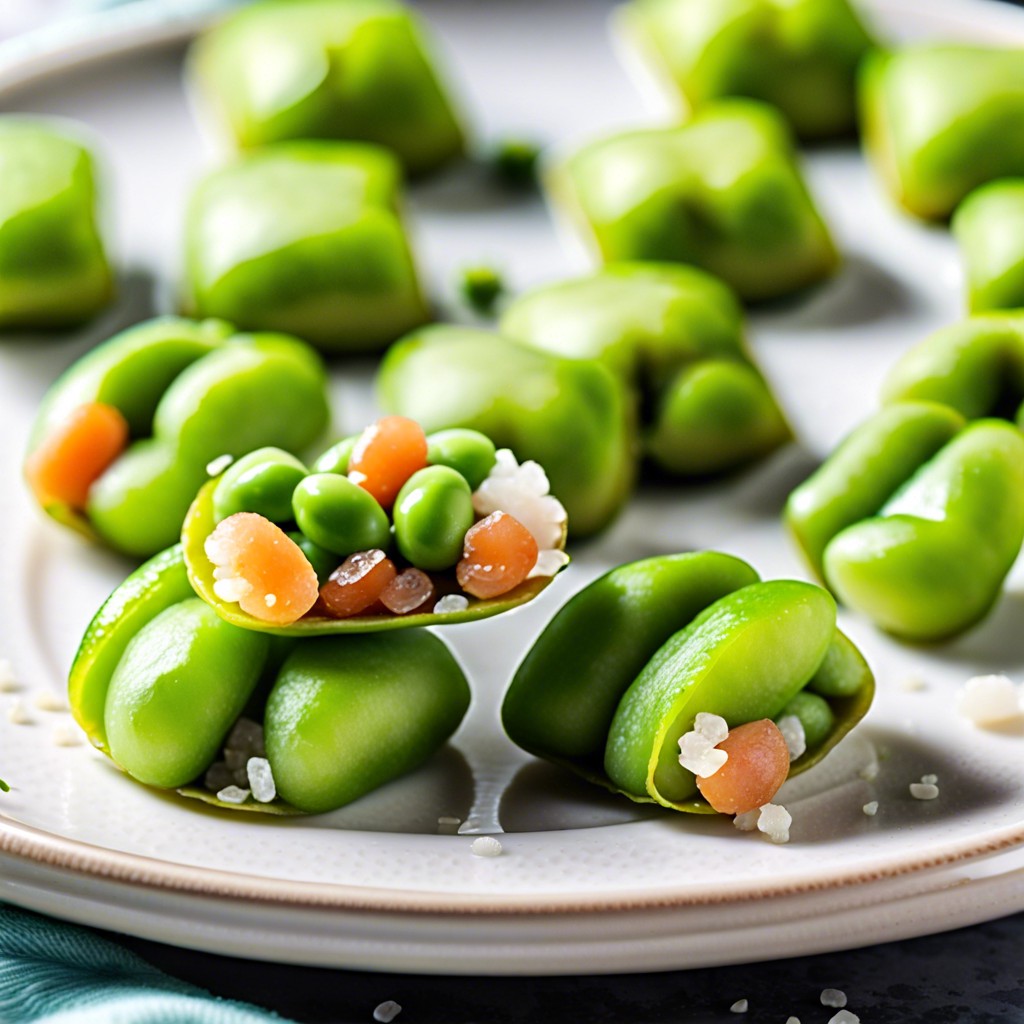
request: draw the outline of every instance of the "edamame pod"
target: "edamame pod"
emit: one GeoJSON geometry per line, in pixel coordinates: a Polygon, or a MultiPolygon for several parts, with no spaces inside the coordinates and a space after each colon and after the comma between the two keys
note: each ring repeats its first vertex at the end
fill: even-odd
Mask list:
{"type": "Polygon", "coordinates": [[[786,518],[795,536],[838,599],[867,615],[882,628],[910,640],[931,641],[953,636],[978,622],[991,608],[1024,540],[1024,437],[1014,426],[998,420],[979,420],[965,426],[955,410],[930,402],[892,404],[856,429],[829,460],[789,497],[786,518]]]}
{"type": "Polygon", "coordinates": [[[578,593],[552,619],[518,669],[503,703],[502,721],[510,738],[525,749],[570,768],[589,780],[641,802],[656,802],[677,810],[705,813],[711,808],[695,795],[693,776],[679,765],[679,739],[700,711],[722,715],[731,728],[757,719],[776,718],[802,689],[822,681],[838,695],[827,699],[834,726],[790,766],[791,776],[818,762],[864,716],[874,693],[874,679],[858,650],[835,627],[835,604],[828,593],[815,585],[791,581],[758,582],[755,570],[738,559],[714,551],[654,558],[619,567],[578,593]]]}
{"type": "Polygon", "coordinates": [[[1024,304],[1024,179],[1014,178],[991,182],[973,191],[957,208],[950,225],[959,246],[967,283],[967,305],[972,312],[1020,309],[1024,304]]]}
{"type": "Polygon", "coordinates": [[[613,264],[595,274],[530,291],[513,301],[502,314],[501,330],[510,337],[558,356],[599,359],[633,391],[645,428],[645,451],[660,467],[680,476],[722,472],[765,455],[790,438],[789,429],[766,382],[751,363],[743,341],[743,311],[727,285],[693,266],[637,262],[613,264]]]}
{"type": "Polygon", "coordinates": [[[340,807],[419,765],[435,752],[457,728],[469,706],[470,691],[463,673],[443,642],[424,630],[408,630],[388,637],[365,635],[303,641],[284,664],[267,703],[265,726],[266,749],[281,797],[306,813],[318,813],[340,807]]]}
{"type": "Polygon", "coordinates": [[[99,538],[119,551],[142,558],[177,542],[185,514],[199,487],[208,479],[207,466],[222,456],[237,457],[269,444],[292,452],[306,448],[325,430],[329,417],[324,366],[314,351],[299,340],[282,335],[232,335],[230,326],[220,321],[193,322],[176,318],[163,318],[128,329],[86,355],[57,381],[46,396],[30,441],[25,471],[40,503],[52,517],[99,538]],[[79,479],[81,460],[91,447],[91,436],[76,437],[79,413],[98,410],[121,422],[125,434],[86,480],[79,479]]]}
{"type": "Polygon", "coordinates": [[[164,609],[131,638],[110,679],[104,719],[110,755],[129,775],[141,782],[169,789],[184,786],[200,775],[215,759],[231,726],[237,720],[258,682],[270,648],[268,637],[230,625],[199,599],[192,597],[164,609]]]}

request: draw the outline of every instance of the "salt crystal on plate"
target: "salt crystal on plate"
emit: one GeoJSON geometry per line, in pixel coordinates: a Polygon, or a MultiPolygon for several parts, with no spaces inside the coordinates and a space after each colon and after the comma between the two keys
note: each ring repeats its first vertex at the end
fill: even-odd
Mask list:
{"type": "Polygon", "coordinates": [[[392,1000],[388,1000],[379,1004],[373,1011],[373,1019],[381,1024],[391,1024],[400,1013],[402,1009],[401,1005],[392,1000]]]}
{"type": "Polygon", "coordinates": [[[461,819],[453,816],[440,816],[438,819],[438,834],[447,835],[456,835],[461,824],[461,819]]]}
{"type": "Polygon", "coordinates": [[[464,611],[469,607],[469,602],[467,598],[461,595],[453,594],[443,596],[434,606],[432,611],[436,614],[443,614],[454,613],[464,611]]]}
{"type": "Polygon", "coordinates": [[[78,731],[72,725],[64,724],[56,727],[53,732],[52,738],[55,745],[65,747],[71,747],[79,745],[81,741],[81,737],[78,731]]]}
{"type": "Polygon", "coordinates": [[[38,693],[35,697],[33,702],[38,709],[45,711],[67,711],[67,705],[60,697],[48,690],[45,690],[38,693]]]}
{"type": "Polygon", "coordinates": [[[760,807],[757,825],[758,830],[765,834],[774,843],[783,844],[789,841],[789,830],[792,820],[790,813],[780,805],[768,803],[760,807]]]}
{"type": "Polygon", "coordinates": [[[939,789],[935,784],[923,783],[911,783],[909,787],[910,794],[914,799],[921,800],[931,800],[936,799],[939,795],[939,789]]]}
{"type": "Polygon", "coordinates": [[[860,1024],[860,1020],[859,1016],[845,1009],[841,1009],[829,1019],[828,1024],[860,1024]]]}
{"type": "Polygon", "coordinates": [[[749,1007],[749,1003],[747,999],[739,999],[730,1006],[730,1011],[734,1013],[746,1013],[749,1007]]]}
{"type": "Polygon", "coordinates": [[[938,781],[938,776],[934,774],[926,774],[921,776],[920,783],[926,784],[937,785],[938,781]]]}
{"type": "Polygon", "coordinates": [[[1004,675],[972,676],[955,694],[955,705],[958,712],[975,724],[983,726],[1017,718],[1022,714],[1021,696],[1013,682],[1004,675]]]}
{"type": "Polygon", "coordinates": [[[867,816],[876,816],[879,806],[879,802],[876,800],[864,804],[862,808],[863,813],[867,816]]]}
{"type": "Polygon", "coordinates": [[[20,725],[26,725],[31,724],[33,720],[25,704],[20,700],[16,700],[10,707],[7,714],[8,720],[11,724],[20,725]]]}
{"type": "Polygon", "coordinates": [[[820,999],[821,1004],[826,1007],[839,1009],[845,1007],[847,1003],[847,998],[845,994],[842,990],[831,988],[826,988],[821,992],[820,999]]]}
{"type": "Polygon", "coordinates": [[[12,692],[18,689],[18,682],[15,676],[11,662],[6,659],[0,659],[0,692],[12,692]]]}
{"type": "Polygon", "coordinates": [[[470,846],[471,853],[476,856],[493,858],[501,855],[503,851],[502,845],[499,840],[492,836],[480,836],[473,840],[470,846]]]}

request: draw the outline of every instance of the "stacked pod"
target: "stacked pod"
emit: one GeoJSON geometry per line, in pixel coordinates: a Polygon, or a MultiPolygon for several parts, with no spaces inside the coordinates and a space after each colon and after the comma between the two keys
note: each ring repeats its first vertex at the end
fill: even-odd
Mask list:
{"type": "Polygon", "coordinates": [[[866,713],[874,692],[873,676],[857,648],[836,628],[836,605],[826,590],[812,584],[787,580],[760,582],[757,573],[740,559],[714,551],[654,557],[615,568],[574,596],[553,618],[519,667],[503,702],[502,721],[510,739],[528,751],[566,766],[591,781],[640,802],[654,802],[678,811],[744,813],[768,802],[781,781],[816,764],[866,713]],[[769,744],[779,730],[770,724],[791,717],[799,721],[805,747],[767,787],[746,775],[745,802],[726,803],[680,762],[680,742],[702,714],[722,717],[732,735],[755,721],[769,744]]]}
{"type": "Polygon", "coordinates": [[[389,416],[326,451],[310,474],[296,457],[278,449],[260,449],[237,461],[199,493],[184,527],[184,540],[139,568],[104,604],[87,631],[69,678],[71,707],[90,739],[137,781],[244,810],[318,813],[342,806],[423,762],[456,730],[468,707],[470,688],[445,644],[418,625],[491,616],[534,597],[564,564],[565,513],[536,463],[522,466],[476,431],[447,431],[427,437],[414,422],[389,416]],[[393,638],[374,635],[382,630],[402,630],[393,638]]]}

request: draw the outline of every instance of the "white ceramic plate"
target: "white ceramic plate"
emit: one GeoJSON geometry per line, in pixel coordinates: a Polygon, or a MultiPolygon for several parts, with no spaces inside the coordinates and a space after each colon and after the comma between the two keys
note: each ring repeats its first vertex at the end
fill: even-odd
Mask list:
{"type": "MultiPolygon", "coordinates": [[[[0,106],[70,116],[90,125],[108,158],[120,258],[128,276],[119,310],[71,341],[23,340],[0,348],[0,531],[6,550],[0,562],[3,655],[13,660],[23,691],[0,695],[0,771],[15,787],[0,800],[0,898],[55,914],[197,948],[306,963],[447,972],[524,973],[635,970],[712,964],[846,947],[966,924],[1024,908],[1024,735],[976,731],[953,712],[952,693],[969,675],[990,670],[1024,676],[1020,572],[986,624],[955,643],[922,651],[894,644],[854,617],[842,623],[870,658],[879,680],[879,697],[864,726],[818,769],[788,786],[782,797],[794,815],[793,841],[779,848],[720,821],[657,813],[598,793],[517,751],[500,733],[496,712],[503,688],[530,639],[568,594],[611,565],[652,553],[715,546],[749,559],[766,577],[804,574],[777,518],[787,492],[874,403],[879,382],[896,355],[930,330],[961,316],[961,280],[954,246],[945,231],[906,220],[890,207],[853,149],[820,149],[808,157],[809,178],[848,260],[841,276],[811,296],[753,318],[753,344],[803,441],[753,470],[714,487],[646,490],[606,536],[577,550],[574,567],[534,605],[502,618],[445,631],[474,682],[475,702],[454,743],[424,770],[332,816],[270,821],[212,811],[132,784],[87,746],[57,747],[53,735],[71,719],[34,706],[39,692],[62,693],[66,670],[85,623],[128,566],[43,522],[16,481],[28,423],[53,376],[96,338],[155,308],[171,308],[183,205],[191,185],[211,159],[194,127],[180,84],[180,52],[136,28],[120,37],[78,46],[73,56],[89,63],[59,69],[60,53],[3,72],[0,106]],[[470,855],[468,837],[436,835],[439,815],[460,816],[469,832],[502,833],[503,856],[485,860],[470,855]],[[932,803],[911,800],[907,785],[928,773],[938,774],[942,796],[932,803]],[[16,699],[29,706],[35,724],[13,726],[5,713],[16,699]],[[873,783],[858,774],[877,757],[881,770],[873,783]],[[876,818],[860,810],[872,798],[881,804],[876,818]]],[[[427,8],[484,138],[517,132],[560,143],[655,117],[617,59],[607,35],[608,6],[592,2],[471,5],[451,1],[427,8]]],[[[467,173],[426,183],[412,197],[421,262],[438,297],[451,300],[455,271],[469,261],[495,260],[519,289],[579,269],[560,245],[540,201],[497,195],[467,173]]],[[[884,35],[1024,40],[1024,13],[982,2],[877,1],[870,8],[884,35]]],[[[340,429],[354,430],[373,414],[370,366],[335,368],[340,429]]]]}

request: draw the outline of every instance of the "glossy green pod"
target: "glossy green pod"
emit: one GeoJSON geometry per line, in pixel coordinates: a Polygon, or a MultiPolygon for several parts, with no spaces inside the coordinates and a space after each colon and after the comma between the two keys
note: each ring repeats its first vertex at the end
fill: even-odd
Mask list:
{"type": "Polygon", "coordinates": [[[678,739],[691,728],[698,711],[718,714],[732,725],[774,716],[803,688],[823,659],[835,634],[835,603],[823,588],[793,580],[751,584],[715,602],[663,645],[624,694],[609,730],[604,763],[609,780],[633,797],[649,797],[666,806],[676,807],[698,798],[694,775],[679,765],[678,739]]]}
{"type": "Polygon", "coordinates": [[[89,319],[107,305],[113,297],[113,275],[109,265],[99,223],[97,175],[93,157],[67,123],[17,115],[0,116],[0,329],[49,329],[73,326],[89,319]]]}
{"type": "Polygon", "coordinates": [[[911,640],[931,641],[953,636],[983,619],[1001,593],[1002,583],[1019,554],[1024,536],[1024,437],[1016,427],[998,420],[979,420],[967,426],[935,456],[923,464],[873,516],[846,528],[831,540],[824,554],[824,572],[830,586],[842,602],[868,615],[881,628],[911,640]]]}
{"type": "Polygon", "coordinates": [[[301,141],[270,146],[210,174],[199,184],[190,201],[186,222],[186,308],[195,315],[224,317],[244,329],[290,332],[326,351],[344,353],[376,351],[406,331],[430,319],[400,213],[401,172],[392,155],[377,147],[352,143],[301,141]]]}
{"type": "Polygon", "coordinates": [[[1024,175],[1024,69],[1019,50],[927,41],[911,44],[890,52],[876,52],[866,59],[862,74],[860,103],[866,151],[893,197],[910,212],[927,219],[946,219],[970,192],[991,180],[1024,175]]]}
{"type": "Polygon", "coordinates": [[[270,647],[268,637],[224,623],[202,600],[192,597],[166,608],[132,636],[109,681],[104,720],[110,755],[127,773],[140,782],[164,788],[182,787],[203,773],[216,758],[230,729],[242,712],[261,675],[270,647]]]}
{"type": "Polygon", "coordinates": [[[90,622],[81,641],[69,674],[68,694],[71,713],[92,744],[109,753],[104,716],[110,680],[130,641],[144,626],[168,608],[194,596],[186,571],[181,546],[176,545],[158,554],[138,568],[110,595],[90,622]]]}
{"type": "Polygon", "coordinates": [[[629,495],[635,474],[635,432],[628,397],[612,373],[596,361],[557,358],[483,331],[457,326],[435,326],[416,331],[387,351],[377,378],[378,395],[385,410],[418,420],[427,432],[458,427],[480,431],[500,447],[509,447],[521,462],[532,458],[545,468],[552,492],[567,508],[571,535],[580,537],[597,532],[612,522],[629,495]]]}
{"type": "Polygon", "coordinates": [[[548,182],[550,196],[605,263],[638,260],[680,262],[700,266],[729,284],[746,302],[784,297],[829,277],[838,266],[839,256],[802,178],[786,123],[774,109],[754,101],[724,100],[703,107],[682,127],[639,129],[586,144],[552,169],[548,182]]]}
{"type": "Polygon", "coordinates": [[[393,513],[396,544],[403,557],[416,567],[427,570],[441,570],[454,566],[462,556],[465,536],[475,521],[471,490],[465,478],[455,470],[445,466],[429,466],[410,477],[397,495],[393,513]]]}
{"type": "Polygon", "coordinates": [[[785,506],[785,522],[811,566],[822,577],[825,549],[840,531],[876,513],[909,476],[934,455],[962,429],[965,421],[960,414],[946,406],[928,402],[904,402],[887,407],[852,431],[816,472],[791,493],[785,506]]]}
{"type": "Polygon", "coordinates": [[[293,455],[278,448],[266,447],[255,450],[232,463],[221,477],[213,493],[214,515],[218,522],[238,512],[254,512],[274,521],[287,521],[292,513],[292,496],[296,487],[308,474],[307,468],[293,455]]]}
{"type": "Polygon", "coordinates": [[[265,0],[235,14],[200,37],[189,56],[190,79],[233,141],[242,148],[253,148],[287,139],[353,139],[376,143],[393,150],[411,172],[426,172],[463,153],[463,129],[433,65],[430,42],[417,15],[395,0],[265,0]]]}
{"type": "Polygon", "coordinates": [[[951,226],[959,247],[967,284],[967,306],[973,313],[988,310],[1017,309],[1024,307],[1024,179],[1016,178],[992,182],[975,190],[956,209],[951,226]]]}
{"type": "Polygon", "coordinates": [[[147,557],[177,541],[188,506],[208,476],[207,465],[222,456],[238,457],[266,445],[297,452],[308,446],[324,431],[329,420],[326,373],[317,353],[298,340],[282,335],[232,335],[230,326],[220,321],[195,322],[163,317],[132,328],[110,339],[75,363],[48,391],[31,434],[29,454],[78,406],[94,401],[115,406],[128,420],[132,443],[93,483],[85,510],[46,500],[47,513],[129,555],[147,557]]]}
{"type": "Polygon", "coordinates": [[[623,9],[623,24],[654,71],[669,84],[683,109],[697,109],[722,97],[741,96],[768,102],[779,109],[802,139],[816,140],[852,134],[856,126],[856,70],[861,59],[874,43],[848,0],[799,0],[783,3],[772,0],[634,0],[623,9]]]}
{"type": "Polygon", "coordinates": [[[1024,414],[1021,404],[1024,399],[1024,316],[1013,312],[980,314],[935,332],[904,354],[890,371],[883,385],[883,400],[888,404],[916,400],[939,402],[952,407],[968,419],[990,416],[1003,416],[1024,425],[1024,414]]]}
{"type": "Polygon", "coordinates": [[[413,630],[387,637],[366,635],[304,641],[286,660],[268,699],[264,723],[267,753],[281,797],[307,814],[337,809],[421,764],[453,734],[469,706],[470,689],[458,664],[443,643],[427,631],[413,630]]]}
{"type": "Polygon", "coordinates": [[[750,361],[743,339],[743,310],[726,284],[693,266],[650,263],[621,263],[588,276],[534,289],[513,301],[502,314],[501,329],[507,336],[560,356],[599,359],[633,390],[645,427],[645,452],[667,471],[683,475],[724,471],[765,455],[790,438],[790,432],[769,387],[750,361]]]}
{"type": "Polygon", "coordinates": [[[683,625],[719,598],[757,581],[759,575],[742,560],[715,551],[657,556],[615,568],[574,595],[551,620],[518,667],[502,704],[502,723],[508,735],[517,745],[541,757],[570,761],[599,770],[609,728],[622,695],[657,650],[683,625]]]}

